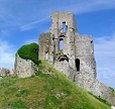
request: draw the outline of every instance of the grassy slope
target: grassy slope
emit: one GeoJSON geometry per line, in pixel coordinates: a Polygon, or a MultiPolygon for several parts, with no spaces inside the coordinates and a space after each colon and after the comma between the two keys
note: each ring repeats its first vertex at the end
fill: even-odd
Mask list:
{"type": "Polygon", "coordinates": [[[4,108],[5,109],[9,108],[10,109],[22,109],[20,108],[27,109],[25,108],[30,109],[28,108],[35,109],[109,109],[111,108],[107,105],[99,101],[82,89],[77,86],[71,82],[62,74],[53,68],[48,64],[46,62],[42,61],[42,62],[39,66],[39,72],[37,72],[36,76],[35,76],[28,78],[20,79],[22,78],[8,78],[1,80],[0,81],[0,109],[4,108]],[[52,74],[45,74],[42,72],[49,72],[52,74]]]}

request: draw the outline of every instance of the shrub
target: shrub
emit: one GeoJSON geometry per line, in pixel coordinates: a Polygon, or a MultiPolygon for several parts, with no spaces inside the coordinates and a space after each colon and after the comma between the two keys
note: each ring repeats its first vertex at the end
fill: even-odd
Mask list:
{"type": "Polygon", "coordinates": [[[34,63],[38,65],[39,61],[38,62],[38,57],[39,49],[37,48],[39,48],[38,44],[34,43],[30,43],[32,44],[25,45],[20,48],[17,53],[18,53],[21,58],[25,59],[29,59],[33,61],[34,63]]]}

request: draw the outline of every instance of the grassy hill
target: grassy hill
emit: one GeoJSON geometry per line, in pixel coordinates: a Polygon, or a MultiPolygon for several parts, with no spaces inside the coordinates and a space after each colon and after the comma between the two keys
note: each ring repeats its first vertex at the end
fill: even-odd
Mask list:
{"type": "Polygon", "coordinates": [[[36,75],[28,78],[23,78],[11,77],[0,80],[0,109],[110,109],[110,106],[100,101],[88,93],[84,90],[68,80],[62,73],[56,70],[50,65],[47,62],[41,61],[41,64],[39,60],[37,63],[38,58],[38,54],[37,50],[38,45],[37,45],[33,43],[33,44],[26,45],[22,47],[18,50],[18,54],[23,58],[26,59],[30,59],[37,64],[39,63],[39,70],[40,71],[36,72],[36,75]],[[35,51],[37,52],[32,52],[35,51]]]}
{"type": "Polygon", "coordinates": [[[38,68],[40,68],[38,72],[36,72],[36,76],[33,76],[29,78],[22,78],[24,79],[13,77],[15,78],[6,78],[2,80],[0,80],[0,109],[44,109],[110,109],[110,106],[107,105],[95,98],[82,89],[71,82],[62,74],[53,68],[47,63],[43,61],[42,61],[38,68]]]}

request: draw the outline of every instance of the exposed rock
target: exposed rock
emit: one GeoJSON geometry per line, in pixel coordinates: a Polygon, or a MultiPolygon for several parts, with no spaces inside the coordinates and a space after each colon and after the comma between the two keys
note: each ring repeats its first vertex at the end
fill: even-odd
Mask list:
{"type": "Polygon", "coordinates": [[[16,54],[16,58],[15,67],[15,74],[19,77],[23,78],[32,76],[33,75],[34,75],[38,68],[38,67],[33,61],[29,60],[22,59],[18,54],[16,54]]]}
{"type": "Polygon", "coordinates": [[[14,73],[12,69],[11,70],[4,68],[0,68],[0,77],[2,78],[10,76],[13,76],[14,73]]]}
{"type": "Polygon", "coordinates": [[[115,109],[115,107],[113,106],[111,106],[111,109],[115,109]]]}
{"type": "Polygon", "coordinates": [[[94,46],[92,37],[88,35],[87,37],[82,36],[78,33],[76,25],[73,14],[69,12],[70,13],[59,13],[57,12],[52,14],[52,24],[50,30],[50,32],[45,34],[42,34],[39,40],[39,57],[40,59],[48,61],[51,64],[58,70],[62,72],[71,80],[83,88],[97,96],[101,96],[100,97],[115,105],[115,96],[109,88],[100,82],[96,79],[96,64],[94,54],[94,46]]]}

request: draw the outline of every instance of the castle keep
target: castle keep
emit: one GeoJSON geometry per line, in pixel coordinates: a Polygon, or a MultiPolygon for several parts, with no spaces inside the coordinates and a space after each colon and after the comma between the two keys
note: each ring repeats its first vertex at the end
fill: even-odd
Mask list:
{"type": "Polygon", "coordinates": [[[78,33],[75,20],[74,21],[74,16],[73,14],[69,12],[65,13],[61,13],[55,12],[57,13],[53,13],[51,17],[52,18],[52,22],[49,33],[45,33],[40,36],[39,43],[39,57],[40,59],[48,61],[51,64],[58,70],[64,73],[69,79],[77,84],[81,87],[94,94],[95,95],[107,100],[107,101],[112,103],[115,104],[115,97],[110,89],[106,86],[100,82],[96,79],[96,64],[94,54],[94,49],[93,40],[91,36],[82,36],[78,33]]]}
{"type": "Polygon", "coordinates": [[[94,50],[92,37],[88,36],[84,37],[78,34],[77,31],[76,25],[73,14],[71,13],[53,13],[52,16],[52,24],[50,29],[50,33],[46,34],[43,34],[40,38],[39,43],[40,47],[39,56],[40,59],[46,60],[51,64],[57,69],[65,74],[73,81],[77,83],[79,83],[79,85],[85,88],[87,87],[91,87],[92,86],[87,86],[87,84],[91,84],[92,80],[90,79],[95,79],[96,77],[96,71],[95,69],[96,67],[94,55],[94,50]]]}

